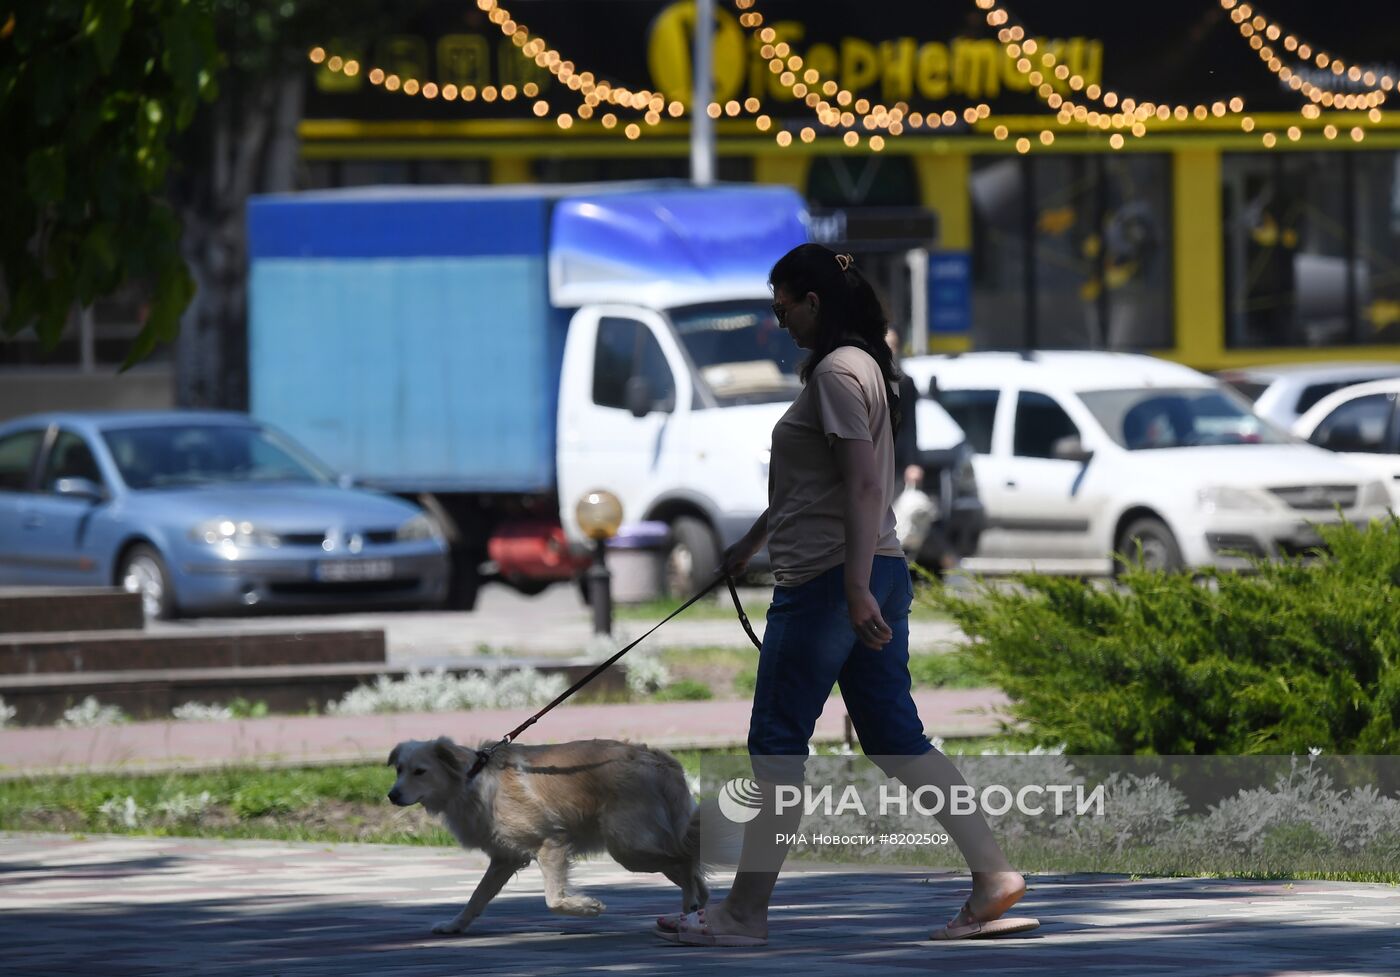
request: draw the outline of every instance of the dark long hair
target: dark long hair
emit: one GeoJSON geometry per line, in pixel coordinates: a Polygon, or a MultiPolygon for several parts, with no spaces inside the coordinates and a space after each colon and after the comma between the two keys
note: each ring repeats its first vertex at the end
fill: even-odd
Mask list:
{"type": "MultiPolygon", "coordinates": [[[[769,283],[775,290],[781,288],[794,298],[802,298],[810,291],[819,297],[818,334],[809,356],[801,365],[799,374],[805,384],[817,364],[840,345],[856,344],[875,359],[885,380],[897,389],[900,376],[885,338],[889,319],[875,290],[848,255],[841,255],[819,244],[809,243],[795,247],[776,262],[769,274],[769,283]]],[[[891,395],[892,428],[898,428],[901,413],[897,395],[891,395]]]]}

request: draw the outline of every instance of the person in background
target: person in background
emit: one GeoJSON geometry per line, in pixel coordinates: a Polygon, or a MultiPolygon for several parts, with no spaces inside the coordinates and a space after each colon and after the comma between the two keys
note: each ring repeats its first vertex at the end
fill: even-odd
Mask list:
{"type": "MultiPolygon", "coordinates": [[[[905,487],[922,488],[925,472],[919,461],[916,413],[916,403],[919,395],[913,379],[901,373],[898,390],[901,419],[900,427],[895,437],[894,447],[896,470],[900,472],[905,487]]],[[[892,327],[886,331],[885,338],[891,352],[894,366],[898,369],[902,343],[899,332],[892,327]]]]}
{"type": "MultiPolygon", "coordinates": [[[[921,461],[921,453],[918,447],[917,422],[916,418],[919,393],[913,379],[902,372],[898,390],[901,424],[895,438],[895,464],[905,487],[924,491],[939,502],[939,484],[925,484],[928,473],[921,461]]],[[[957,557],[940,521],[935,521],[928,529],[919,552],[908,552],[909,558],[940,578],[956,566],[957,557]]],[[[898,370],[902,344],[901,335],[891,326],[884,336],[898,370]]]]}

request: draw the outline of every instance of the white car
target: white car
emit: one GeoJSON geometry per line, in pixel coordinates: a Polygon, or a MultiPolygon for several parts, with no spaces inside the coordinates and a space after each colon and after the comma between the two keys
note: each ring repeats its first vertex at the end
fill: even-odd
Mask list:
{"type": "Polygon", "coordinates": [[[1400,377],[1347,387],[1323,399],[1297,421],[1293,428],[1294,433],[1315,445],[1338,453],[1348,461],[1383,479],[1388,485],[1393,506],[1400,512],[1400,406],[1400,377]]]}
{"type": "Polygon", "coordinates": [[[1339,390],[1360,383],[1383,378],[1400,377],[1400,362],[1365,362],[1285,364],[1218,371],[1215,375],[1252,401],[1254,412],[1287,430],[1304,414],[1325,397],[1339,390]]]}
{"type": "Polygon", "coordinates": [[[935,377],[943,406],[967,434],[975,453],[973,465],[988,520],[975,558],[963,562],[969,570],[987,572],[1023,570],[1100,574],[1117,569],[1116,553],[1140,556],[1147,566],[1171,569],[1208,565],[1245,567],[1244,554],[1269,557],[1303,552],[1319,541],[1312,524],[1347,519],[1363,525],[1385,516],[1389,497],[1385,483],[1330,453],[1292,437],[1253,414],[1244,399],[1218,381],[1187,367],[1143,355],[1097,352],[1024,352],[907,358],[901,365],[922,389],[935,377]]]}

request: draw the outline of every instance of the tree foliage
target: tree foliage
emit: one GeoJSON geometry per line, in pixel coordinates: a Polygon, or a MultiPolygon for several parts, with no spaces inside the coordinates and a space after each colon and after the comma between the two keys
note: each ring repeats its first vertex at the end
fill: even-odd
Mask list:
{"type": "Polygon", "coordinates": [[[402,0],[391,6],[369,0],[202,0],[210,7],[224,64],[218,101],[200,112],[194,124],[178,138],[178,165],[173,167],[167,192],[183,224],[182,250],[199,290],[182,319],[176,352],[178,401],[181,405],[247,409],[246,256],[246,203],[251,194],[296,190],[299,147],[296,135],[310,68],[306,52],[315,45],[345,52],[363,50],[372,37],[392,34],[400,18],[411,18],[421,0],[402,0]]]}
{"type": "Polygon", "coordinates": [[[163,197],[175,134],[190,124],[201,101],[213,99],[219,56],[209,4],[197,0],[29,0],[13,13],[0,35],[0,132],[5,133],[0,169],[0,326],[8,337],[32,327],[48,347],[58,342],[74,304],[85,306],[129,280],[143,283],[149,288],[148,319],[128,359],[128,366],[177,333],[180,315],[193,294],[193,283],[179,251],[179,222],[163,197]]]}

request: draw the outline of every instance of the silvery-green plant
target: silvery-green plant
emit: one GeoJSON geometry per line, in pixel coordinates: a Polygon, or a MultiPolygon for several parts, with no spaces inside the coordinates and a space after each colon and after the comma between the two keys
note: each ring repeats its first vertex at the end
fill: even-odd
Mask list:
{"type": "Polygon", "coordinates": [[[17,713],[17,708],[6,704],[2,696],[0,699],[0,728],[6,727],[17,713]]]}
{"type": "Polygon", "coordinates": [[[648,695],[668,686],[672,680],[670,670],[655,654],[644,652],[639,653],[634,651],[624,659],[626,680],[629,691],[637,697],[648,695]]]}
{"type": "Polygon", "coordinates": [[[127,722],[128,718],[118,706],[102,705],[92,696],[88,696],[80,704],[65,711],[62,718],[57,725],[66,728],[78,728],[108,726],[127,722]]]}
{"type": "Polygon", "coordinates": [[[1269,848],[1274,834],[1285,831],[1293,847],[1307,846],[1316,852],[1336,854],[1370,851],[1375,843],[1400,844],[1400,800],[1383,795],[1371,784],[1345,791],[1335,788],[1332,780],[1316,762],[1314,752],[1306,758],[1292,757],[1288,773],[1277,776],[1274,787],[1243,790],[1217,804],[1195,825],[1190,841],[1208,852],[1258,854],[1269,848]]]}
{"type": "Polygon", "coordinates": [[[1185,794],[1154,774],[1144,777],[1114,772],[1104,782],[1104,814],[1101,818],[1083,816],[1061,819],[1052,827],[1086,851],[1119,853],[1136,845],[1156,845],[1175,829],[1187,806],[1185,794]]]}
{"type": "Polygon", "coordinates": [[[190,702],[172,708],[172,714],[175,719],[185,721],[204,721],[227,720],[233,718],[233,710],[228,706],[190,702]]]}
{"type": "Polygon", "coordinates": [[[167,821],[176,822],[198,820],[213,802],[210,792],[206,790],[197,795],[192,795],[179,792],[158,802],[155,806],[155,812],[167,821]]]}
{"type": "Polygon", "coordinates": [[[98,813],[104,818],[111,822],[120,824],[128,828],[135,828],[140,826],[146,812],[135,800],[133,796],[129,795],[123,799],[113,797],[104,802],[98,809],[98,813]]]}
{"type": "Polygon", "coordinates": [[[378,713],[451,711],[491,708],[515,708],[546,704],[568,687],[566,677],[560,674],[545,674],[529,667],[494,673],[489,676],[479,673],[457,676],[449,676],[443,667],[439,667],[429,673],[413,670],[399,682],[380,675],[373,684],[356,688],[339,700],[328,705],[328,713],[342,715],[362,715],[378,713]]]}

